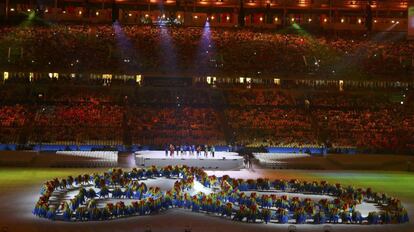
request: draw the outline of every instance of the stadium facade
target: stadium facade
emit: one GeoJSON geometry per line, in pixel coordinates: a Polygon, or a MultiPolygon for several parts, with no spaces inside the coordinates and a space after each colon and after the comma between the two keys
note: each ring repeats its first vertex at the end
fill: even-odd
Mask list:
{"type": "Polygon", "coordinates": [[[38,11],[43,12],[45,19],[59,21],[71,21],[104,23],[116,19],[123,23],[136,24],[144,24],[160,22],[170,19],[177,23],[192,26],[203,26],[207,20],[213,26],[233,26],[240,25],[260,27],[280,28],[294,23],[302,25],[308,28],[316,28],[342,30],[360,30],[389,31],[407,31],[409,6],[413,4],[411,0],[394,0],[372,1],[362,0],[358,1],[342,0],[243,0],[166,0],[162,1],[158,0],[77,0],[13,1],[7,0],[0,5],[4,9],[1,13],[3,17],[10,19],[27,12],[38,11]]]}

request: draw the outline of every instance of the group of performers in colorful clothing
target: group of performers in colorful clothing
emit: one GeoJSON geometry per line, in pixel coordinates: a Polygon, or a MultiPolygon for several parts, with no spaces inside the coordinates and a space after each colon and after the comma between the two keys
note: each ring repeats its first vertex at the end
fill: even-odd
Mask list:
{"type": "Polygon", "coordinates": [[[216,150],[214,145],[179,145],[169,144],[164,146],[166,147],[164,148],[166,157],[172,157],[177,156],[175,157],[184,156],[196,156],[197,158],[202,157],[206,157],[204,158],[210,157],[214,158],[216,150]]]}
{"type": "Polygon", "coordinates": [[[93,220],[108,220],[123,217],[153,214],[175,207],[188,209],[197,212],[211,213],[233,220],[250,222],[304,223],[311,223],[315,224],[332,223],[374,224],[405,223],[409,221],[407,212],[399,200],[386,195],[374,192],[370,189],[357,189],[350,186],[344,187],[339,184],[330,184],[326,181],[312,182],[293,180],[272,180],[260,178],[255,180],[233,179],[226,175],[221,177],[209,176],[202,169],[177,166],[169,166],[161,168],[151,167],[143,169],[135,168],[128,172],[118,169],[113,169],[102,174],[83,175],[47,181],[41,188],[41,195],[36,204],[32,214],[52,220],[78,221],[93,220]],[[174,178],[175,182],[171,190],[161,191],[159,187],[147,187],[142,180],[158,177],[174,178]],[[327,195],[333,198],[316,201],[310,198],[300,199],[296,197],[272,194],[272,191],[327,195]],[[78,194],[68,201],[63,201],[54,205],[50,200],[56,190],[63,191],[69,191],[78,190],[78,194]],[[364,201],[374,202],[380,207],[381,212],[371,212],[366,216],[362,216],[355,207],[364,201]],[[190,193],[196,180],[206,188],[216,188],[220,190],[208,194],[201,192],[191,195],[190,193]],[[118,202],[109,202],[103,207],[98,207],[98,201],[112,197],[118,202]],[[128,205],[121,199],[130,200],[128,205]]]}

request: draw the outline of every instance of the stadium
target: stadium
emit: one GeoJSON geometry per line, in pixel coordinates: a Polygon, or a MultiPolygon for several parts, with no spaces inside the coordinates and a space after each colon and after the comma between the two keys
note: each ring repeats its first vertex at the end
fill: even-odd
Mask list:
{"type": "Polygon", "coordinates": [[[360,231],[364,232],[413,231],[414,208],[414,1],[406,0],[164,0],[1,0],[0,5],[0,231],[169,231],[201,232],[262,231],[360,231]]]}

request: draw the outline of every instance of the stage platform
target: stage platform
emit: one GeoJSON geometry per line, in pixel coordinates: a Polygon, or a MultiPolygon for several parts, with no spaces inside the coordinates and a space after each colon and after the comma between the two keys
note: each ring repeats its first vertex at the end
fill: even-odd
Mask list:
{"type": "Polygon", "coordinates": [[[173,157],[169,156],[165,156],[165,151],[140,151],[135,153],[135,162],[137,166],[142,167],[154,166],[161,167],[171,165],[185,165],[193,167],[199,167],[205,169],[230,170],[235,170],[239,169],[243,167],[243,157],[239,156],[234,152],[215,152],[215,157],[211,157],[211,153],[205,158],[203,154],[198,157],[194,154],[195,155],[178,155],[178,157],[175,153],[173,157]]]}

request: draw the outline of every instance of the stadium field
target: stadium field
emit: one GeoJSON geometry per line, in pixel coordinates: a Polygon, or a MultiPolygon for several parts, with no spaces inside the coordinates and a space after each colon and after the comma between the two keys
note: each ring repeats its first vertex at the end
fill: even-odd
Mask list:
{"type": "MultiPolygon", "coordinates": [[[[414,173],[406,172],[365,171],[329,171],[297,170],[260,170],[264,176],[271,178],[291,179],[295,178],[308,181],[317,180],[326,180],[332,183],[340,183],[343,185],[351,185],[364,188],[370,187],[377,191],[386,193],[390,195],[397,196],[405,200],[414,201],[414,173]]],[[[27,185],[37,184],[55,177],[66,177],[70,175],[75,176],[79,174],[99,172],[105,171],[107,169],[96,169],[74,168],[63,169],[55,168],[0,168],[0,180],[1,192],[14,187],[20,187],[27,185]]]]}

